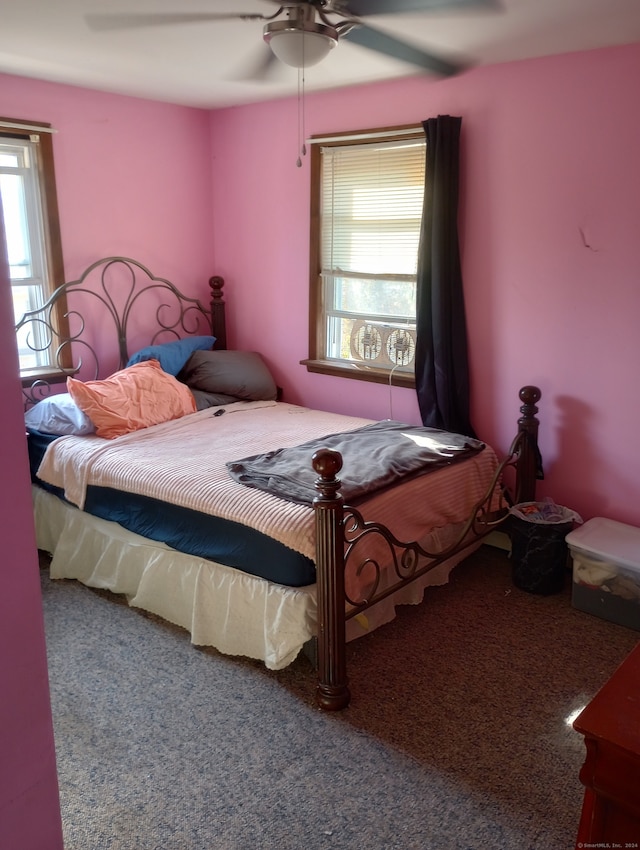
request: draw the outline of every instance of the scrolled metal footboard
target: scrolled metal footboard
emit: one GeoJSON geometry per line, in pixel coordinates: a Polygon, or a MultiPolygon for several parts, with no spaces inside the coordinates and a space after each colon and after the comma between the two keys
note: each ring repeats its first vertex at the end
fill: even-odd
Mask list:
{"type": "Polygon", "coordinates": [[[508,505],[515,502],[535,499],[535,479],[543,476],[537,442],[538,425],[536,404],[542,395],[537,387],[523,387],[520,392],[522,418],[518,420],[518,431],[507,454],[497,468],[487,489],[457,533],[453,541],[443,548],[431,549],[417,541],[406,542],[398,539],[388,527],[374,521],[366,520],[357,509],[343,504],[338,475],[342,467],[342,456],[333,449],[320,449],[312,457],[313,468],[319,476],[316,482],[317,496],[314,501],[316,517],[316,559],[318,614],[318,682],[315,699],[322,709],[341,710],[349,704],[350,696],[346,671],[346,622],[434,569],[499,527],[509,515],[508,505]],[[346,590],[347,576],[352,573],[360,578],[365,571],[369,578],[365,595],[355,598],[346,590]],[[513,496],[506,490],[496,505],[496,492],[500,490],[505,470],[515,469],[516,478],[513,496]],[[377,542],[377,552],[384,552],[384,572],[381,556],[361,552],[372,538],[377,542]]]}

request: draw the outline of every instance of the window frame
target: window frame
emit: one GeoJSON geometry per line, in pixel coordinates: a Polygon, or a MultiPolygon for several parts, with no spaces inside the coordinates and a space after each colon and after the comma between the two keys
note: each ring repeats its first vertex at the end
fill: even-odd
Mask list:
{"type": "Polygon", "coordinates": [[[422,125],[411,124],[398,126],[337,133],[310,136],[310,235],[309,296],[309,357],[300,362],[310,372],[411,388],[415,388],[415,376],[413,371],[402,371],[364,364],[357,364],[326,359],[323,348],[326,316],[323,303],[324,291],[321,270],[321,208],[322,148],[349,145],[360,145],[372,142],[418,139],[425,142],[425,134],[422,125]]]}
{"type": "MultiPolygon", "coordinates": [[[[50,123],[0,116],[0,138],[29,139],[37,134],[39,143],[38,174],[42,206],[42,216],[44,243],[43,248],[46,259],[47,271],[43,296],[45,303],[65,281],[60,222],[53,150],[52,128],[50,123]]],[[[20,374],[23,386],[27,386],[40,379],[53,383],[66,380],[66,373],[62,370],[71,368],[71,354],[67,346],[60,356],[60,362],[56,362],[54,357],[50,357],[50,365],[21,370],[20,374]]],[[[53,315],[56,325],[56,337],[63,338],[69,334],[66,300],[64,294],[54,306],[53,315]]]]}

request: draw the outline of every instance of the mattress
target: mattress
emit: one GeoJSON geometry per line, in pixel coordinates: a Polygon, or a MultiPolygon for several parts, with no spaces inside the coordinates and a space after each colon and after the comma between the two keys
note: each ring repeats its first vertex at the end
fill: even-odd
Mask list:
{"type": "MultiPolygon", "coordinates": [[[[258,451],[269,451],[341,431],[355,430],[371,420],[323,412],[284,403],[254,402],[228,405],[224,416],[214,416],[210,409],[109,441],[94,437],[60,437],[48,446],[36,478],[79,508],[98,517],[121,524],[126,529],[190,555],[204,557],[278,583],[300,588],[315,581],[315,519],[312,507],[288,503],[272,495],[245,487],[229,477],[225,463],[258,451]]],[[[433,529],[464,521],[484,493],[498,462],[494,452],[489,448],[461,463],[414,478],[399,487],[372,496],[359,508],[365,516],[389,526],[401,540],[419,540],[433,529]]]]}

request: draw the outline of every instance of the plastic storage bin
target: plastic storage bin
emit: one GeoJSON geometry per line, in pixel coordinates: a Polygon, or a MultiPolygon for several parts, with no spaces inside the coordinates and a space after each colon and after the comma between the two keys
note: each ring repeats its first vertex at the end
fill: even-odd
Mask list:
{"type": "Polygon", "coordinates": [[[590,520],[581,527],[568,534],[566,539],[573,561],[572,606],[578,609],[618,624],[640,631],[640,528],[628,525],[609,519],[597,517],[590,520]]]}

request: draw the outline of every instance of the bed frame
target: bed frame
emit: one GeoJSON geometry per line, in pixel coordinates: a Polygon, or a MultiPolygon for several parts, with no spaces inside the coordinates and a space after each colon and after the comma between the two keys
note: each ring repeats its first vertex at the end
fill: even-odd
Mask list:
{"type": "MultiPolygon", "coordinates": [[[[309,460],[318,476],[314,504],[316,524],[316,588],[318,613],[316,702],[322,710],[342,710],[350,701],[346,664],[346,622],[442,564],[445,560],[468,549],[504,524],[509,515],[508,505],[535,499],[536,480],[543,477],[537,440],[538,430],[537,405],[542,393],[536,386],[524,386],[518,394],[522,403],[517,433],[506,457],[502,460],[484,497],[477,505],[452,544],[440,551],[429,551],[416,542],[399,541],[387,527],[364,519],[358,510],[345,504],[340,494],[342,458],[338,452],[321,448],[309,460]],[[362,542],[374,535],[383,540],[395,573],[391,586],[380,583],[381,565],[361,555],[362,542]],[[373,586],[367,598],[349,599],[345,592],[347,574],[365,571],[374,576],[373,586]],[[495,511],[495,487],[501,487],[507,504],[495,511]],[[516,479],[511,492],[501,484],[508,470],[516,479]]],[[[56,366],[22,378],[26,407],[49,393],[52,383],[64,381],[68,375],[80,374],[85,379],[104,377],[97,348],[84,338],[88,323],[80,305],[88,298],[92,319],[97,305],[116,329],[118,362],[107,374],[125,366],[132,349],[131,339],[136,330],[136,315],[153,316],[154,331],[141,344],[151,344],[191,334],[212,333],[217,339],[215,348],[226,348],[225,304],[223,296],[224,279],[216,275],[209,279],[210,305],[183,294],[172,282],[155,276],[137,260],[114,256],[92,263],[79,278],[61,286],[43,306],[25,314],[16,326],[24,346],[37,353],[51,346],[56,366]],[[89,352],[92,369],[90,374],[78,353],[89,352]]],[[[102,335],[107,325],[99,324],[102,335]]]]}
{"type": "Polygon", "coordinates": [[[36,357],[42,352],[51,349],[53,364],[45,368],[37,366],[21,374],[25,406],[32,405],[50,393],[52,384],[64,382],[68,376],[79,375],[84,380],[97,379],[124,367],[135,348],[191,335],[211,334],[216,338],[215,349],[225,349],[227,344],[223,279],[216,275],[209,279],[210,296],[208,306],[195,298],[187,296],[167,279],[156,276],[142,263],[127,257],[113,256],[93,262],[79,277],[58,287],[46,303],[25,313],[15,326],[22,350],[32,352],[36,357]],[[116,334],[116,358],[107,370],[95,341],[88,338],[88,316],[100,316],[100,331],[110,327],[116,334]],[[133,340],[142,316],[153,325],[147,336],[134,347],[133,340]]]}
{"type": "Polygon", "coordinates": [[[316,557],[318,624],[318,681],[315,700],[322,709],[341,710],[350,703],[346,664],[345,623],[437,567],[448,559],[502,526],[510,515],[507,507],[497,512],[491,510],[493,494],[508,467],[515,469],[516,480],[513,498],[506,489],[504,494],[509,504],[535,500],[536,481],[542,474],[537,444],[538,425],[536,405],[542,394],[536,386],[525,386],[519,392],[522,403],[517,433],[506,457],[502,460],[486,493],[464,525],[453,544],[439,551],[427,551],[419,543],[399,541],[384,525],[365,520],[355,508],[345,505],[340,494],[339,474],[342,464],[340,453],[330,449],[320,449],[313,455],[312,462],[318,477],[315,488],[320,492],[314,501],[316,521],[316,557]],[[359,545],[372,534],[384,539],[395,573],[395,581],[389,586],[379,588],[381,569],[379,564],[358,556],[359,545]],[[349,599],[345,591],[345,577],[350,569],[358,573],[365,569],[375,572],[374,585],[367,598],[349,599]]]}

